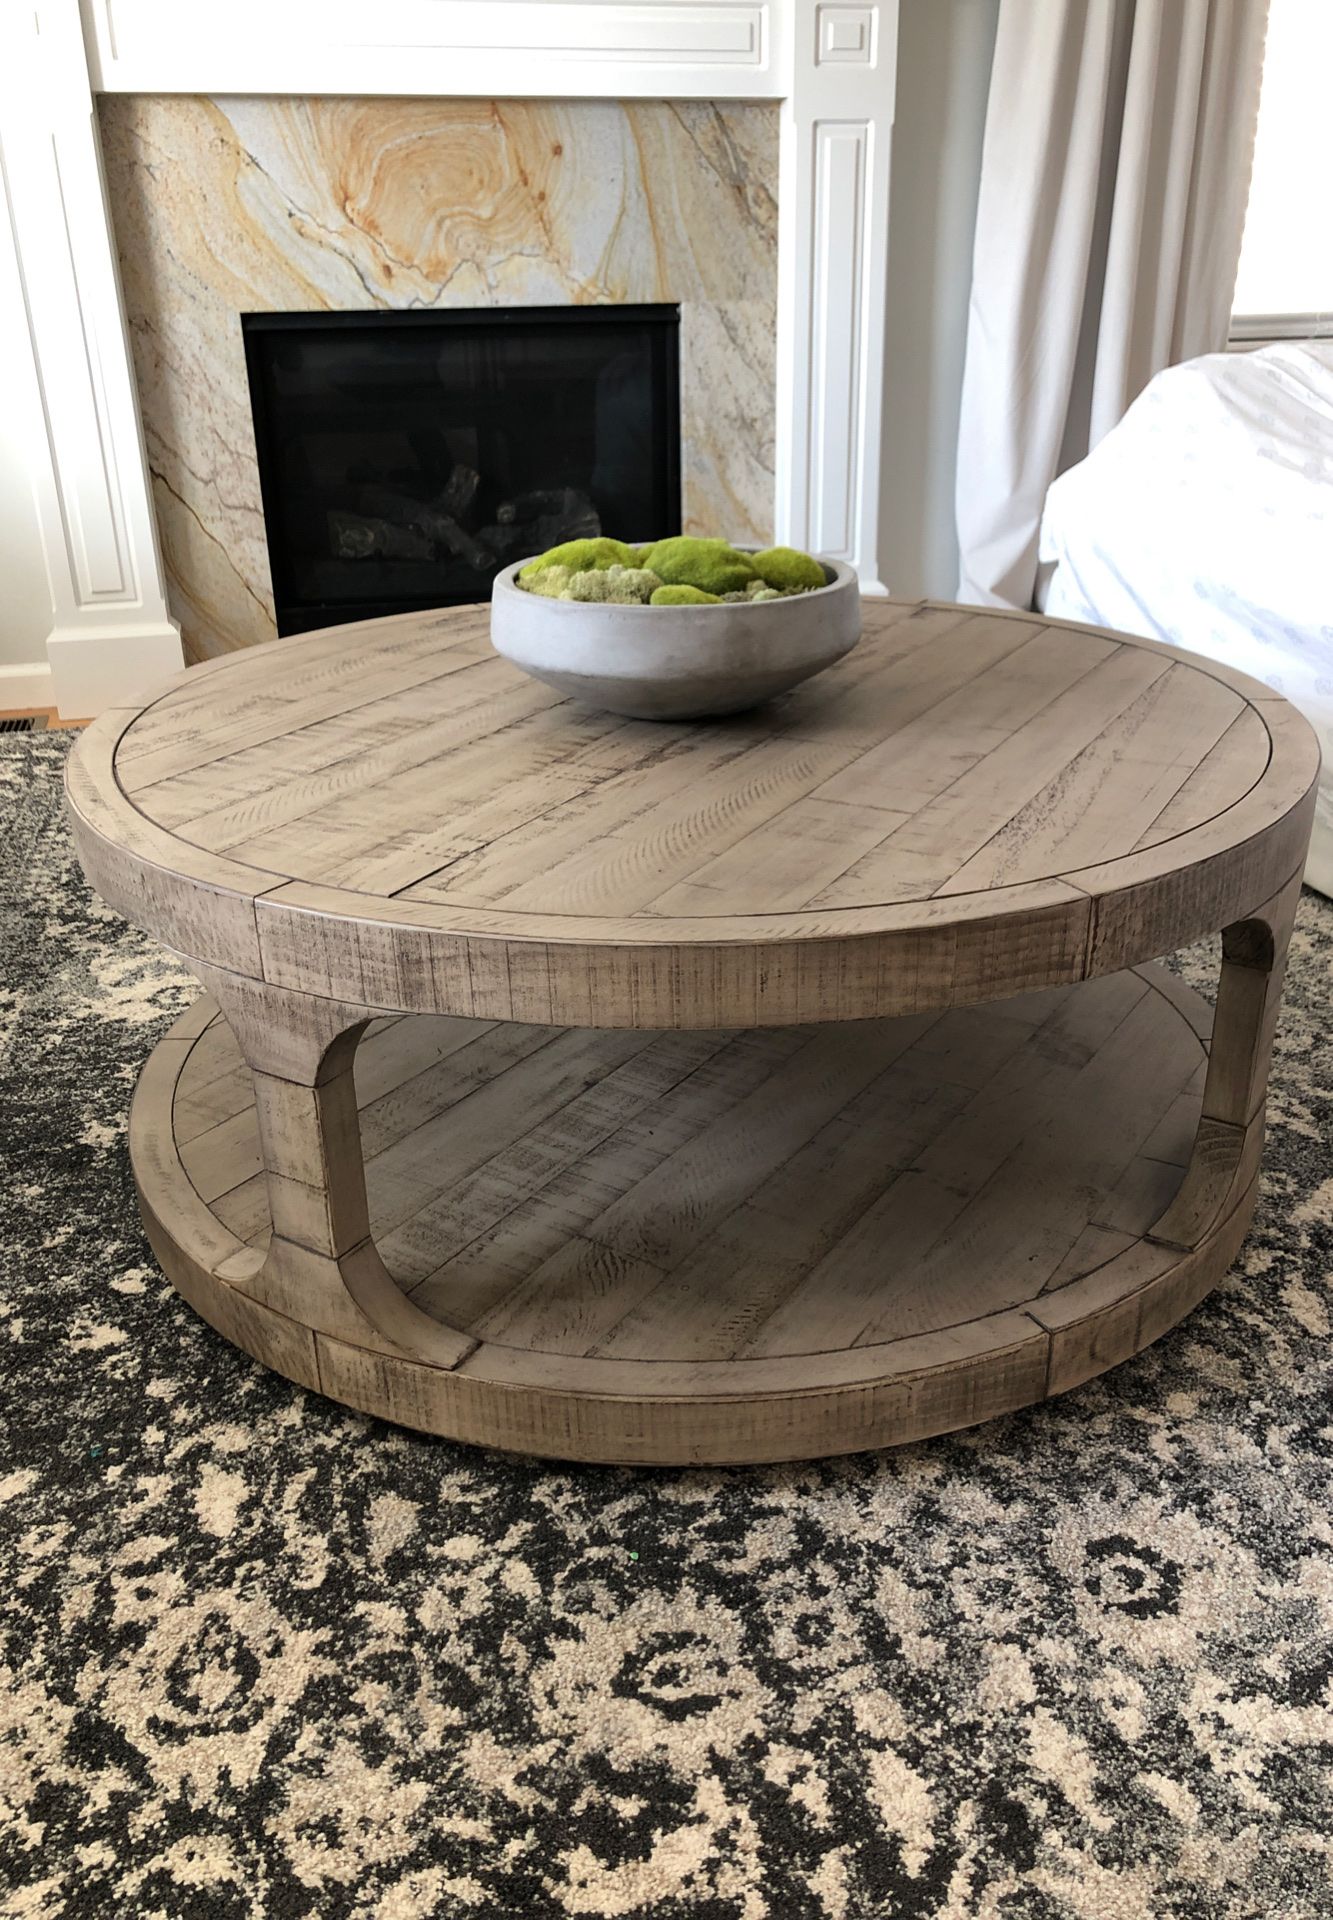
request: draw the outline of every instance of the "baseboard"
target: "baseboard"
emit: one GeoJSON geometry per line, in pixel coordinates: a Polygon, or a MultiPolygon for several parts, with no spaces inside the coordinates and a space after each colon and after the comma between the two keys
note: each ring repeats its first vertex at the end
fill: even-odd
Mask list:
{"type": "Polygon", "coordinates": [[[46,663],[25,663],[13,665],[0,665],[0,712],[23,712],[31,709],[48,710],[55,705],[52,670],[46,663]]]}
{"type": "Polygon", "coordinates": [[[92,718],[109,707],[134,703],[184,666],[179,630],[171,622],[145,629],[124,627],[53,631],[47,641],[54,704],[65,718],[92,718]]]}

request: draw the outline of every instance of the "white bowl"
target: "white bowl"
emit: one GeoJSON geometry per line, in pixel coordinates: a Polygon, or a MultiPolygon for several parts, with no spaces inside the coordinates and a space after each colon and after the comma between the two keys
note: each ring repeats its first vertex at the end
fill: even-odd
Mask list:
{"type": "Polygon", "coordinates": [[[493,580],[490,637],[496,650],[529,674],[587,704],[632,717],[661,720],[691,719],[741,712],[801,682],[851,651],[861,633],[860,585],[853,569],[839,562],[821,561],[829,583],[823,588],[773,601],[666,607],[575,602],[534,595],[517,586],[516,577],[525,560],[506,568],[493,580]]]}

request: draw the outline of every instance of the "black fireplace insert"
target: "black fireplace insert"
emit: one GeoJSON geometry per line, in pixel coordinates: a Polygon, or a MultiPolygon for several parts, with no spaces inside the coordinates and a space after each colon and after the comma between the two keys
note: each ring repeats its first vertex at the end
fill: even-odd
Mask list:
{"type": "Polygon", "coordinates": [[[679,309],[672,305],[244,315],[242,322],[279,634],[410,610],[484,600],[500,567],[568,539],[603,534],[636,541],[680,531],[679,309]]]}

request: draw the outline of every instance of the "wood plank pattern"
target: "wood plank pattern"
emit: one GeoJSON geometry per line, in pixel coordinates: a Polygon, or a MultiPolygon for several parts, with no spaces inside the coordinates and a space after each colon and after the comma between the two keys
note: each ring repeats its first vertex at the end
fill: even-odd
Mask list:
{"type": "MultiPolygon", "coordinates": [[[[484,1341],[555,1355],[667,1360],[781,1357],[907,1339],[1017,1307],[1104,1264],[1107,1234],[1137,1240],[1169,1206],[1182,1180],[1202,1099],[1203,1049],[1191,1023],[1147,975],[1130,973],[1075,990],[919,1019],[736,1035],[613,1034],[428,1019],[382,1023],[362,1039],[355,1064],[372,1231],[386,1266],[406,1295],[443,1323],[484,1341]],[[1158,1069],[1146,1082],[1135,1067],[1148,1056],[1158,1069]]],[[[230,1097],[232,1112],[176,1144],[198,1198],[257,1246],[267,1239],[253,1094],[237,1080],[235,1043],[220,1017],[195,1041],[175,1086],[177,1116],[230,1097]]]]}
{"type": "Polygon", "coordinates": [[[288,987],[395,1011],[681,1029],[748,1025],[759,979],[802,980],[771,1001],[773,1020],[875,1017],[959,1003],[993,970],[999,992],[1043,987],[1136,963],[1270,896],[1291,870],[1307,835],[1318,759],[1305,724],[1266,688],[1160,645],[1032,617],[922,603],[865,602],[862,643],[832,670],[753,713],[702,725],[627,721],[564,701],[492,654],[481,607],[375,622],[251,650],[89,730],[71,759],[71,818],[87,868],[109,898],[187,956],[288,987]]]}

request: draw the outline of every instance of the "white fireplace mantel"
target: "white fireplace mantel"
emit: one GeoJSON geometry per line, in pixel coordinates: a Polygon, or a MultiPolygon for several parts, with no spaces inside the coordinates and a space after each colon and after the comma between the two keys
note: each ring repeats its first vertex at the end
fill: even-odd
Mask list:
{"type": "Polygon", "coordinates": [[[890,149],[894,104],[898,0],[375,0],[80,0],[14,0],[0,23],[0,155],[42,405],[32,427],[32,464],[54,616],[47,646],[54,704],[80,717],[127,699],[180,665],[180,637],[168,611],[93,105],[98,92],[769,100],[780,102],[776,538],[851,561],[868,592],[881,592],[877,552],[890,149]]]}

